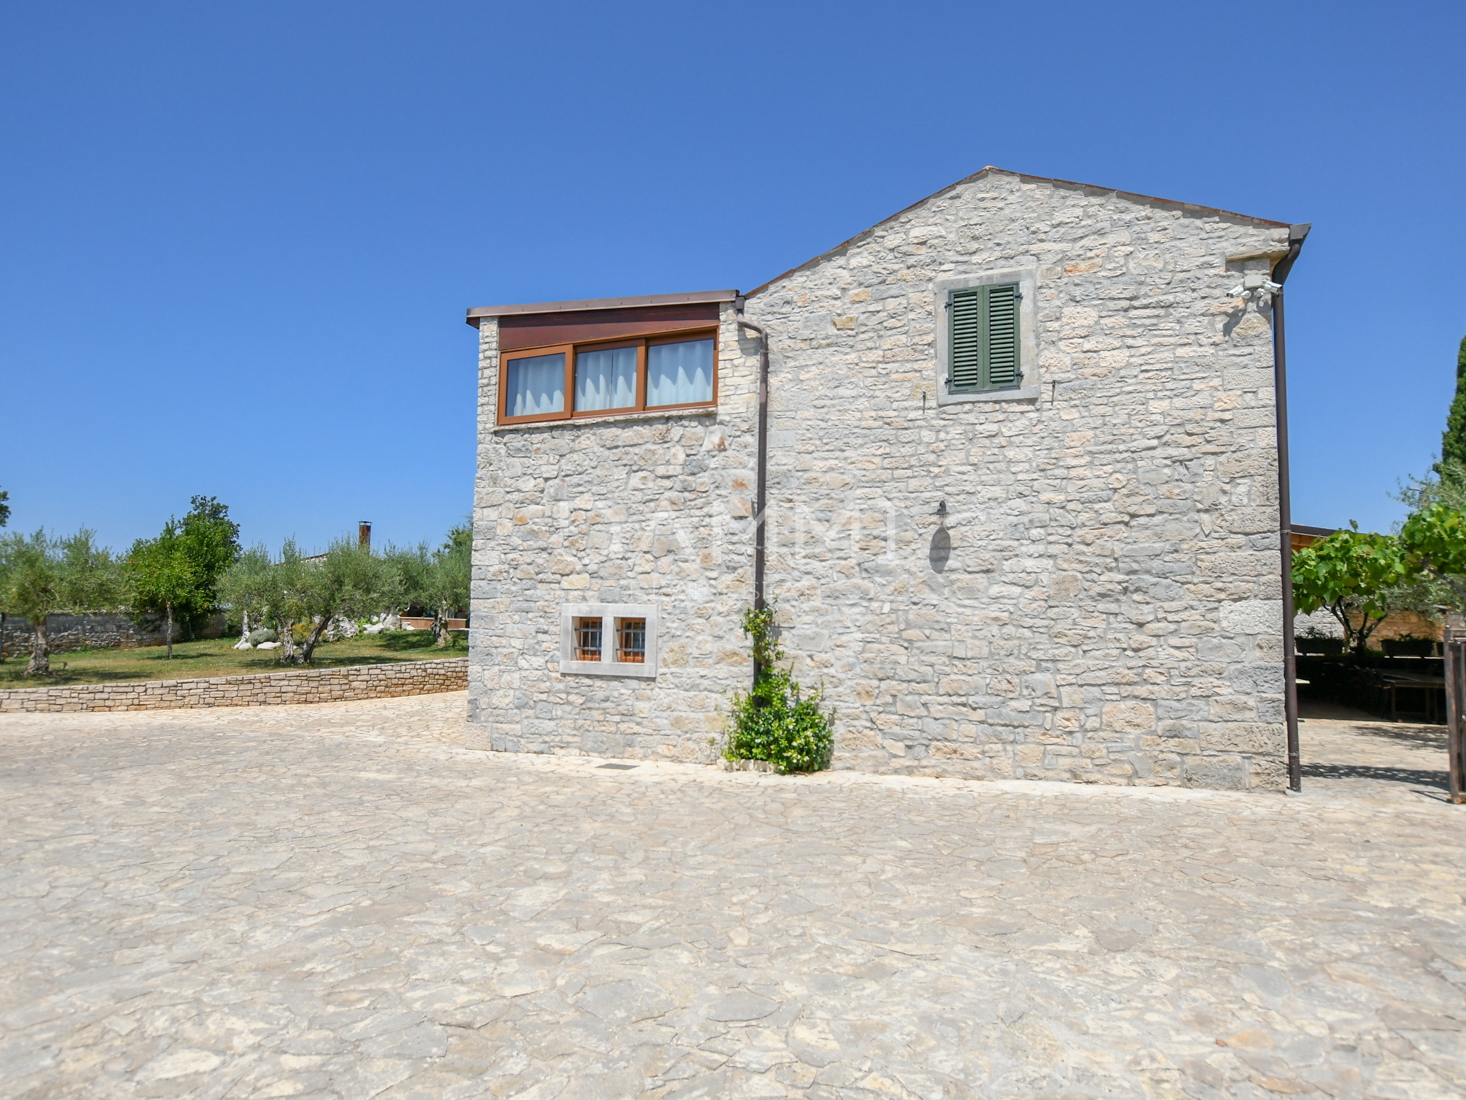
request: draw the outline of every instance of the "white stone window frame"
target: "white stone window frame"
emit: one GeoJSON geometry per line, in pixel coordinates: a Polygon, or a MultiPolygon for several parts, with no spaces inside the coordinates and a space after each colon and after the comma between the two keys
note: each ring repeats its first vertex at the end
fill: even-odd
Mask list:
{"type": "Polygon", "coordinates": [[[986,402],[1036,401],[1040,395],[1041,384],[1038,365],[1038,345],[1036,333],[1037,277],[1036,268],[994,269],[943,278],[933,281],[936,345],[936,402],[938,407],[986,402]],[[984,286],[1014,284],[1020,288],[1019,323],[1021,386],[1017,388],[957,393],[950,393],[947,387],[950,350],[950,330],[948,306],[952,292],[984,286]]]}
{"type": "Polygon", "coordinates": [[[562,606],[560,637],[560,674],[642,678],[655,678],[657,674],[659,647],[659,614],[657,605],[643,604],[571,604],[562,606]],[[645,619],[646,629],[644,662],[619,662],[614,660],[616,619],[645,619]],[[574,634],[576,619],[600,618],[602,625],[602,657],[601,661],[574,660],[575,644],[574,634]]]}

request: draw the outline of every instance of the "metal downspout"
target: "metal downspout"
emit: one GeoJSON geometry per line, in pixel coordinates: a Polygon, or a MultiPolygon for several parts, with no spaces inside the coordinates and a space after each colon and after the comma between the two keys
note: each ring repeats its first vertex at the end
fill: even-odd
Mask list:
{"type": "Polygon", "coordinates": [[[1290,468],[1286,376],[1286,351],[1283,284],[1299,254],[1311,227],[1308,223],[1289,226],[1289,252],[1273,268],[1271,279],[1279,288],[1271,292],[1274,359],[1279,491],[1279,509],[1285,688],[1285,714],[1287,733],[1287,762],[1289,790],[1301,792],[1301,757],[1298,718],[1292,572],[1290,468]]]}
{"type": "MultiPolygon", "coordinates": [[[[766,605],[765,594],[767,446],[768,399],[769,389],[769,340],[767,330],[761,326],[745,319],[743,315],[745,300],[742,295],[735,300],[738,325],[752,331],[758,335],[760,347],[759,369],[756,475],[754,568],[754,609],[762,611],[766,605]]],[[[756,684],[761,670],[755,661],[754,680],[756,684]]]]}

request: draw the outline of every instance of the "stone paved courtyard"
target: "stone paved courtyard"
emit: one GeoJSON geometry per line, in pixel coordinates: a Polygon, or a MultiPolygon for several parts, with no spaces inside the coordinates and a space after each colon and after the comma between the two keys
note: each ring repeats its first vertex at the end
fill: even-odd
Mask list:
{"type": "Polygon", "coordinates": [[[1306,793],[1301,797],[886,778],[836,773],[802,780],[653,762],[618,771],[597,760],[484,754],[461,749],[463,694],[412,699],[249,710],[0,717],[0,904],[5,982],[0,998],[0,1095],[7,1097],[813,1097],[1466,1097],[1466,929],[1462,914],[1466,809],[1443,804],[1439,729],[1315,720],[1305,723],[1306,793]]]}

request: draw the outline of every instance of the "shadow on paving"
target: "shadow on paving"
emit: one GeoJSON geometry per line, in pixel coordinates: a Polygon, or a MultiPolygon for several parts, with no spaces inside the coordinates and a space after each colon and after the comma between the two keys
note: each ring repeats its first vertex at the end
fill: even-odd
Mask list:
{"type": "Polygon", "coordinates": [[[1420,725],[1394,726],[1379,724],[1367,724],[1359,723],[1356,727],[1360,734],[1389,741],[1444,753],[1447,749],[1447,730],[1445,726],[1424,726],[1420,725]]]}
{"type": "Polygon", "coordinates": [[[1446,790],[1448,777],[1446,770],[1413,769],[1400,767],[1345,764],[1304,764],[1301,771],[1304,777],[1328,779],[1364,779],[1407,784],[1422,784],[1446,790]]]}

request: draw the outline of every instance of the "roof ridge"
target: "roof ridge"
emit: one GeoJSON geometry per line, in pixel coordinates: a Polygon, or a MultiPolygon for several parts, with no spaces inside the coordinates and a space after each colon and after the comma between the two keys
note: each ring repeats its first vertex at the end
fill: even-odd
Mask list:
{"type": "Polygon", "coordinates": [[[988,164],[978,171],[932,193],[900,210],[848,239],[803,263],[780,274],[744,294],[745,298],[752,297],[791,275],[807,269],[871,236],[875,231],[917,208],[989,173],[997,173],[1028,181],[1095,191],[1112,194],[1119,198],[1178,207],[1188,210],[1220,215],[1269,226],[1287,227],[1289,223],[1260,218],[1223,209],[1080,182],[1051,177],[1044,177],[1010,170],[988,164]]]}

